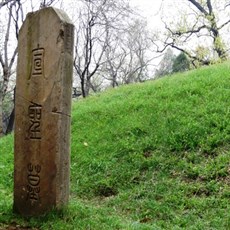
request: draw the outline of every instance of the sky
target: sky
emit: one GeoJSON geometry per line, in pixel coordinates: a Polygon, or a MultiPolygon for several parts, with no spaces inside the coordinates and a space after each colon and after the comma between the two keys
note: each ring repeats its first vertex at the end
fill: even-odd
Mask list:
{"type": "MultiPolygon", "coordinates": [[[[159,27],[162,25],[159,13],[161,7],[162,1],[163,0],[129,0],[131,6],[136,8],[140,14],[142,16],[146,19],[150,29],[154,27],[159,27]]],[[[65,4],[74,0],[63,0],[63,6],[68,8],[69,6],[69,4],[65,4]]],[[[171,0],[164,0],[164,2],[169,1],[173,1],[171,0]]],[[[113,0],[115,1],[117,0],[113,0]]]]}
{"type": "Polygon", "coordinates": [[[134,6],[138,7],[142,13],[144,15],[148,17],[148,18],[151,17],[155,16],[158,13],[161,6],[161,4],[162,0],[130,0],[130,3],[134,6]]]}
{"type": "Polygon", "coordinates": [[[161,8],[162,0],[130,0],[130,4],[138,9],[141,15],[146,18],[149,27],[158,27],[161,25],[161,21],[160,17],[159,12],[161,8]]]}

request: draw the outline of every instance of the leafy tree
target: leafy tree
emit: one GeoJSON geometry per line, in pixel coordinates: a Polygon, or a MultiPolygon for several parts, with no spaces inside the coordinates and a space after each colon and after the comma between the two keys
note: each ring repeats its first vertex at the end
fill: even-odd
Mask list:
{"type": "MultiPolygon", "coordinates": [[[[166,28],[166,32],[162,38],[163,46],[159,47],[159,43],[156,47],[158,52],[164,51],[167,47],[171,47],[185,53],[190,58],[194,65],[197,62],[204,65],[210,64],[215,59],[225,60],[228,58],[227,40],[224,40],[224,35],[230,27],[229,11],[228,10],[230,6],[229,0],[181,0],[179,5],[177,4],[178,0],[171,0],[169,4],[164,6],[167,11],[162,10],[162,20],[166,28]],[[203,56],[196,53],[197,46],[202,46],[206,51],[209,49],[208,55],[203,56]],[[177,16],[167,17],[168,14],[177,16]],[[170,14],[171,10],[173,14],[170,14]]],[[[166,4],[168,1],[162,1],[166,4]]]]}
{"type": "Polygon", "coordinates": [[[159,62],[159,67],[156,71],[156,74],[155,74],[157,78],[170,74],[173,72],[173,65],[175,58],[175,56],[171,48],[168,48],[165,53],[160,63],[159,62]]]}
{"type": "Polygon", "coordinates": [[[186,54],[182,52],[174,59],[172,67],[172,72],[182,72],[188,70],[190,67],[190,62],[186,54]]]}

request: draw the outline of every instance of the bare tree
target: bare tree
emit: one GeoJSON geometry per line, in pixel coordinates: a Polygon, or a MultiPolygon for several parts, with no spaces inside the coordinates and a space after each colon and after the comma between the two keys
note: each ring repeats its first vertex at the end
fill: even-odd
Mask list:
{"type": "Polygon", "coordinates": [[[16,0],[12,1],[6,1],[1,4],[1,13],[3,13],[3,9],[7,17],[6,21],[6,25],[1,28],[4,33],[4,37],[3,35],[1,42],[0,57],[1,70],[0,83],[0,135],[3,135],[3,102],[9,86],[9,82],[10,78],[14,72],[14,66],[17,53],[17,47],[16,45],[13,49],[12,44],[12,40],[11,35],[13,27],[15,28],[14,31],[15,40],[17,40],[18,36],[20,20],[19,19],[20,15],[22,12],[22,6],[19,0],[16,0]]]}
{"type": "Polygon", "coordinates": [[[106,60],[103,65],[102,70],[102,77],[110,82],[113,88],[118,86],[120,83],[120,78],[122,65],[124,64],[125,59],[128,55],[128,54],[125,49],[124,50],[121,44],[121,41],[118,36],[114,44],[109,43],[107,48],[106,51],[106,57],[105,55],[106,60]]]}
{"type": "Polygon", "coordinates": [[[77,29],[75,51],[75,55],[74,66],[78,76],[79,76],[81,83],[81,88],[83,97],[85,97],[89,94],[89,90],[94,88],[92,82],[93,76],[98,73],[101,72],[102,64],[106,62],[105,57],[109,50],[111,51],[110,46],[111,39],[115,31],[120,29],[119,23],[125,18],[126,18],[130,11],[129,7],[125,0],[120,0],[116,1],[110,0],[96,0],[92,1],[81,0],[82,6],[79,15],[77,29]]]}
{"type": "Polygon", "coordinates": [[[125,53],[125,59],[121,68],[121,79],[124,84],[128,84],[134,82],[141,82],[147,78],[148,68],[149,63],[153,60],[153,56],[150,52],[150,42],[149,38],[150,36],[147,27],[146,21],[140,19],[136,19],[130,24],[128,30],[127,28],[125,39],[123,37],[123,49],[125,53]]]}
{"type": "Polygon", "coordinates": [[[142,18],[135,19],[131,18],[122,31],[115,36],[115,40],[109,43],[106,52],[106,61],[104,65],[104,72],[103,77],[112,82],[112,87],[116,87],[120,84],[127,84],[135,82],[140,82],[144,80],[147,76],[147,70],[148,66],[152,59],[153,54],[150,54],[150,42],[149,38],[150,36],[148,31],[146,22],[142,18]]]}
{"type": "Polygon", "coordinates": [[[102,22],[101,22],[100,18],[103,17],[102,12],[104,9],[106,1],[100,1],[98,6],[96,2],[87,1],[83,1],[83,6],[79,15],[79,22],[77,30],[75,50],[75,55],[74,66],[77,73],[81,80],[81,84],[82,94],[84,98],[89,94],[90,86],[91,82],[90,81],[92,77],[98,69],[101,63],[102,57],[104,53],[106,44],[103,38],[105,35],[105,29],[100,30],[102,22]]]}
{"type": "Polygon", "coordinates": [[[153,57],[148,53],[150,50],[150,42],[149,38],[150,36],[148,32],[147,25],[147,23],[143,20],[137,19],[133,21],[133,22],[129,27],[129,29],[127,35],[126,46],[129,51],[129,56],[128,65],[125,67],[123,72],[125,77],[124,78],[124,83],[128,84],[132,82],[140,82],[146,79],[147,75],[147,69],[150,62],[152,61],[153,57]]]}
{"type": "Polygon", "coordinates": [[[163,47],[157,46],[160,43],[154,42],[157,48],[157,51],[160,52],[164,51],[169,46],[183,52],[192,60],[195,65],[196,61],[202,64],[208,64],[217,56],[221,60],[226,60],[228,55],[227,53],[228,51],[225,43],[223,38],[224,33],[224,29],[230,25],[230,21],[227,15],[227,10],[229,6],[229,1],[225,0],[184,0],[180,2],[180,13],[181,17],[173,18],[174,21],[169,22],[165,19],[163,19],[167,33],[166,32],[166,37],[163,41],[163,47]],[[209,54],[204,56],[205,55],[199,55],[194,51],[202,44],[203,50],[207,51],[209,48],[209,54]],[[194,46],[195,43],[198,46],[194,46]],[[192,46],[195,49],[191,49],[192,46]]]}

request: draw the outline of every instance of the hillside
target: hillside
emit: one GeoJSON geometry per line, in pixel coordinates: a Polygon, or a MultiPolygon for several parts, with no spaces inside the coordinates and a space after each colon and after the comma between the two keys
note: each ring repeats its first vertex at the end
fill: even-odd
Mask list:
{"type": "Polygon", "coordinates": [[[11,135],[0,139],[0,228],[9,225],[18,225],[43,229],[171,229],[230,229],[230,106],[229,102],[230,94],[230,62],[203,68],[149,82],[125,86],[107,91],[73,103],[72,118],[71,182],[71,195],[69,207],[61,212],[53,212],[38,219],[24,220],[12,214],[13,164],[13,139],[11,135]]]}

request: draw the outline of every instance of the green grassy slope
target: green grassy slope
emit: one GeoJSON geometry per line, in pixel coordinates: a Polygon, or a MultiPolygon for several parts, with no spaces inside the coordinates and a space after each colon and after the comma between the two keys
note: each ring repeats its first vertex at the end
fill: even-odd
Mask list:
{"type": "Polygon", "coordinates": [[[0,184],[0,223],[6,225],[12,222],[44,229],[68,229],[230,229],[230,102],[230,63],[225,63],[145,83],[126,86],[111,90],[74,103],[72,117],[71,190],[70,206],[62,212],[54,212],[38,219],[23,220],[11,213],[12,199],[12,189],[13,151],[12,136],[0,139],[0,171],[1,175],[0,184]]]}

